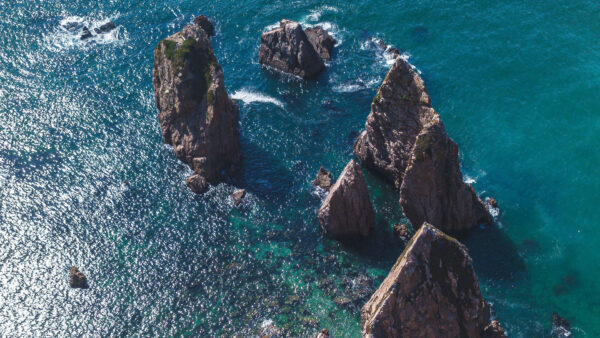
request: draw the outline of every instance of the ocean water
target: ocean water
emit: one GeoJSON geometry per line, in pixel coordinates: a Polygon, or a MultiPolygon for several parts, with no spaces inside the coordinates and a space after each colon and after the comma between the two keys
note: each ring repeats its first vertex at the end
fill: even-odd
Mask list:
{"type": "Polygon", "coordinates": [[[511,337],[550,337],[550,316],[555,310],[571,322],[575,337],[600,337],[600,236],[597,231],[600,217],[600,114],[600,4],[596,1],[370,1],[157,1],[5,0],[0,8],[0,207],[0,335],[203,336],[256,336],[260,327],[272,322],[288,336],[309,337],[325,326],[336,337],[360,336],[360,308],[378,286],[404,247],[392,237],[392,224],[404,220],[395,189],[365,171],[377,217],[375,236],[364,242],[342,244],[322,237],[315,217],[323,195],[310,186],[321,163],[337,177],[352,155],[352,142],[363,128],[373,97],[391,62],[377,44],[378,38],[398,48],[423,76],[435,107],[460,149],[463,173],[483,198],[493,196],[501,206],[497,227],[476,229],[460,239],[470,248],[483,293],[511,337]],[[198,14],[206,14],[216,23],[215,52],[224,70],[228,92],[239,102],[243,160],[240,175],[197,197],[183,183],[190,172],[162,142],[151,81],[153,47],[163,38],[181,29],[198,14]],[[339,41],[325,72],[314,81],[303,81],[263,69],[257,63],[260,34],[283,18],[297,20],[306,26],[321,24],[339,41]],[[93,28],[110,20],[119,28],[109,34],[80,42],[77,34],[83,24],[93,28]],[[77,291],[68,286],[68,270],[74,264],[88,277],[90,289],[77,291]],[[249,192],[241,207],[235,208],[229,194],[241,186],[249,192]]]}

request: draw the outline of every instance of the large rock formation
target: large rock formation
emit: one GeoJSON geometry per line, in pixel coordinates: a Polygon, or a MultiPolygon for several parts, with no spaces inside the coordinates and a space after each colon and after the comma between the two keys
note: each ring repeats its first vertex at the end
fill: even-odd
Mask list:
{"type": "Polygon", "coordinates": [[[208,183],[213,183],[222,179],[222,173],[234,171],[241,157],[238,123],[238,115],[239,109],[236,103],[230,99],[225,89],[223,71],[216,59],[208,36],[202,27],[206,25],[206,20],[195,20],[196,24],[186,26],[183,30],[161,41],[154,50],[154,59],[153,80],[156,103],[164,141],[172,146],[177,157],[192,167],[194,174],[187,181],[189,186],[196,192],[200,193],[206,190],[208,183]]]}
{"type": "Polygon", "coordinates": [[[272,30],[261,35],[261,45],[259,51],[259,63],[266,65],[278,70],[305,78],[309,78],[319,73],[324,69],[324,62],[308,39],[304,31],[299,23],[288,20],[281,20],[279,28],[272,30]]]}
{"type": "Polygon", "coordinates": [[[491,223],[491,217],[483,203],[474,192],[471,186],[463,182],[458,156],[458,147],[448,136],[439,116],[431,106],[431,102],[423,81],[407,61],[397,57],[396,63],[391,67],[373,101],[365,128],[354,144],[354,152],[366,167],[377,172],[400,188],[400,201],[404,211],[414,228],[418,228],[423,222],[428,222],[448,232],[454,232],[467,229],[482,223],[491,223]]]}
{"type": "Polygon", "coordinates": [[[363,337],[481,337],[490,323],[490,308],[483,298],[466,247],[426,222],[413,237],[379,288],[362,308],[362,329],[363,337]]]}
{"type": "Polygon", "coordinates": [[[360,167],[354,160],[351,160],[340,175],[335,184],[331,187],[330,191],[318,212],[318,218],[321,226],[327,234],[332,237],[337,237],[368,236],[374,224],[375,216],[372,205],[369,199],[368,189],[360,167]]]}
{"type": "Polygon", "coordinates": [[[331,60],[332,56],[333,49],[335,45],[336,41],[328,32],[328,31],[319,26],[314,27],[306,28],[305,33],[309,41],[315,50],[323,60],[331,60]]]}
{"type": "Polygon", "coordinates": [[[332,177],[331,173],[326,170],[323,166],[321,166],[317,175],[317,176],[313,182],[313,185],[317,186],[323,189],[328,191],[330,188],[332,184],[332,177]]]}

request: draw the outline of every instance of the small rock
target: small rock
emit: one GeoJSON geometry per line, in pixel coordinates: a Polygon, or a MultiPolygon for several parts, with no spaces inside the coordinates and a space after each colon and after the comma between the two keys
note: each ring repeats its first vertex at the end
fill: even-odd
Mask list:
{"type": "Polygon", "coordinates": [[[87,280],[85,276],[80,272],[78,268],[73,266],[70,270],[70,286],[73,288],[81,288],[83,289],[88,288],[87,280]]]}
{"type": "Polygon", "coordinates": [[[500,324],[497,320],[493,320],[485,327],[483,332],[482,335],[483,338],[505,338],[506,336],[504,330],[500,324]]]}
{"type": "Polygon", "coordinates": [[[572,333],[570,329],[570,323],[559,315],[558,313],[554,312],[552,315],[552,337],[557,338],[562,338],[571,337],[572,333]]]}
{"type": "Polygon", "coordinates": [[[189,188],[195,193],[197,194],[201,194],[207,191],[209,187],[209,185],[204,177],[197,174],[193,174],[195,175],[190,176],[186,179],[186,183],[189,188]]]}
{"type": "Polygon", "coordinates": [[[316,336],[316,338],[327,338],[331,337],[329,335],[329,331],[325,328],[323,328],[316,336]]]}
{"type": "Polygon", "coordinates": [[[104,24],[99,27],[94,29],[97,34],[100,34],[107,33],[115,29],[116,29],[116,25],[114,23],[110,22],[104,24]]]}
{"type": "Polygon", "coordinates": [[[194,24],[197,26],[201,27],[206,33],[209,37],[214,36],[215,34],[214,27],[211,21],[206,17],[207,16],[201,15],[194,19],[194,24]]]}
{"type": "Polygon", "coordinates": [[[259,336],[262,338],[269,338],[279,336],[282,334],[281,330],[277,327],[273,321],[269,319],[262,322],[259,332],[259,336]]]}
{"type": "Polygon", "coordinates": [[[496,200],[495,199],[490,197],[490,198],[486,199],[488,200],[486,201],[489,206],[493,208],[498,208],[498,204],[496,200]]]}
{"type": "Polygon", "coordinates": [[[351,303],[352,300],[350,298],[346,297],[337,297],[334,299],[334,303],[339,306],[344,306],[350,303],[351,303]]]}
{"type": "Polygon", "coordinates": [[[236,191],[231,195],[234,201],[234,205],[236,206],[240,205],[244,197],[245,197],[246,191],[245,189],[240,189],[236,191]]]}
{"type": "Polygon", "coordinates": [[[321,166],[318,173],[316,178],[313,182],[313,185],[320,187],[325,190],[329,191],[330,188],[332,184],[332,177],[331,173],[326,170],[325,170],[323,166],[321,166]]]}
{"type": "Polygon", "coordinates": [[[395,224],[393,228],[394,234],[401,239],[401,240],[406,241],[410,238],[410,233],[406,224],[402,223],[403,224],[395,224]]]}
{"type": "Polygon", "coordinates": [[[84,40],[92,37],[92,34],[87,27],[84,26],[82,30],[82,35],[80,36],[80,40],[84,40]]]}

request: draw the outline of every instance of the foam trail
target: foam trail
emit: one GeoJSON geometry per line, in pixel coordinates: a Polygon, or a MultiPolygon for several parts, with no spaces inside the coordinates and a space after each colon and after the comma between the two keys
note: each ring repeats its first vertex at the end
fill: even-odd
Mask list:
{"type": "Polygon", "coordinates": [[[242,88],[234,93],[231,97],[236,100],[240,100],[246,104],[255,102],[264,103],[270,103],[275,105],[283,109],[285,109],[284,103],[272,97],[268,96],[264,94],[253,91],[246,88],[242,88]]]}

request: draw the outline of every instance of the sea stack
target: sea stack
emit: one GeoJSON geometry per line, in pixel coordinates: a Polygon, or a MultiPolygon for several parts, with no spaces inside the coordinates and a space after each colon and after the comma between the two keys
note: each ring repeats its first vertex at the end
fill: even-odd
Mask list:
{"type": "Polygon", "coordinates": [[[326,170],[323,166],[321,166],[315,179],[313,182],[313,185],[321,188],[327,191],[329,191],[330,188],[332,184],[332,177],[331,173],[326,170]]]}
{"type": "Polygon", "coordinates": [[[354,151],[364,166],[377,172],[400,189],[400,202],[405,214],[416,230],[423,222],[427,222],[447,232],[453,233],[471,228],[483,223],[491,223],[492,219],[484,204],[475,193],[471,186],[463,182],[458,156],[458,147],[447,134],[440,117],[431,106],[431,102],[423,81],[407,61],[397,58],[395,63],[388,72],[373,101],[370,114],[367,118],[366,127],[355,142],[354,151]]]}
{"type": "MultiPolygon", "coordinates": [[[[467,248],[456,240],[426,222],[415,234],[379,288],[362,308],[362,337],[481,337],[490,332],[490,307],[483,299],[467,248]]],[[[500,325],[496,322],[493,327],[500,325]]]]}
{"type": "MultiPolygon", "coordinates": [[[[306,78],[314,77],[324,69],[324,63],[320,55],[314,48],[300,24],[294,21],[283,19],[280,23],[280,27],[265,33],[261,34],[261,45],[259,51],[259,63],[273,68],[283,72],[306,78]]],[[[317,44],[320,41],[315,34],[314,40],[317,44]]]]}
{"type": "Polygon", "coordinates": [[[375,222],[375,214],[369,196],[365,180],[360,167],[354,160],[350,160],[336,182],[331,188],[330,191],[318,212],[318,218],[321,226],[328,236],[337,238],[354,237],[368,237],[375,222]]]}
{"type": "Polygon", "coordinates": [[[238,123],[239,108],[235,102],[229,98],[225,88],[223,71],[214,54],[209,35],[213,33],[210,22],[204,17],[199,17],[194,24],[186,26],[183,30],[159,42],[154,51],[153,81],[156,104],[163,137],[166,143],[172,145],[177,157],[186,163],[194,170],[194,174],[188,178],[187,184],[195,193],[201,193],[207,190],[209,183],[215,183],[223,179],[222,173],[230,173],[235,171],[241,158],[241,150],[238,123]],[[212,31],[207,33],[204,28],[212,31]]]}
{"type": "Polygon", "coordinates": [[[87,280],[85,276],[80,272],[78,268],[73,266],[70,270],[70,286],[73,288],[81,288],[83,289],[88,288],[87,280]]]}

